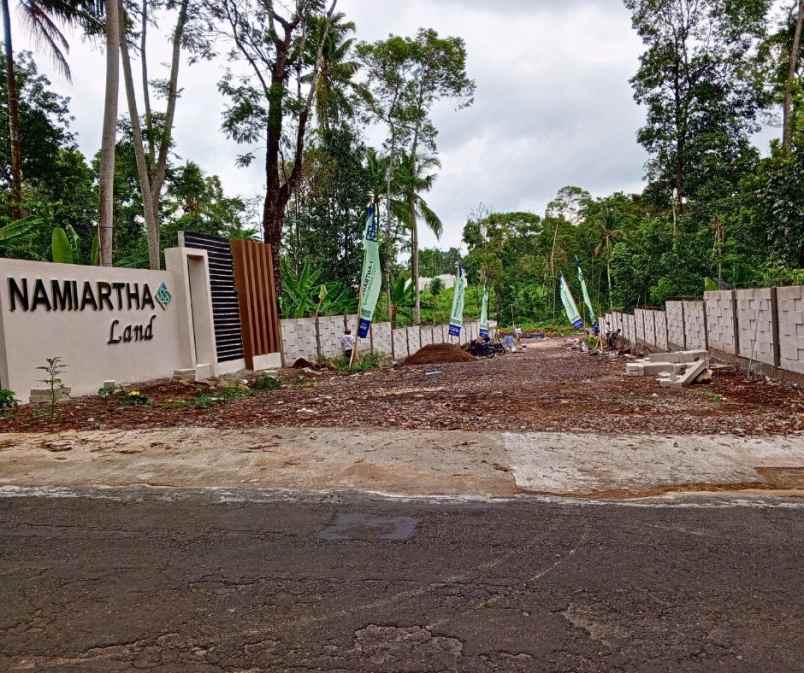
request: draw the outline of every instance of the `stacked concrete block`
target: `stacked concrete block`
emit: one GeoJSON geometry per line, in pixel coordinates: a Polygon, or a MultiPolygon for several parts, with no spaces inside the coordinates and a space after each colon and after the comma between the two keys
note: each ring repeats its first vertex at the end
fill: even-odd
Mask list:
{"type": "Polygon", "coordinates": [[[632,346],[636,345],[636,324],[634,315],[630,314],[622,314],[623,322],[623,334],[627,342],[632,346]]]}
{"type": "Polygon", "coordinates": [[[286,319],[281,321],[283,356],[285,366],[290,366],[300,357],[314,362],[317,356],[315,322],[311,317],[303,319],[286,319]]]}
{"type": "Polygon", "coordinates": [[[688,349],[705,349],[707,344],[705,306],[702,300],[691,300],[689,301],[684,301],[684,312],[686,347],[688,349]]]}
{"type": "Polygon", "coordinates": [[[393,330],[394,355],[397,360],[405,359],[410,354],[408,350],[407,332],[405,328],[393,330]]]}
{"type": "Polygon", "coordinates": [[[685,333],[685,325],[684,302],[680,301],[668,301],[665,305],[665,311],[667,324],[668,342],[668,350],[683,350],[687,347],[685,333]]]}
{"type": "Polygon", "coordinates": [[[736,327],[732,291],[710,291],[704,293],[704,300],[706,311],[708,344],[711,349],[730,354],[736,354],[736,327]]]}
{"type": "Polygon", "coordinates": [[[657,312],[653,310],[645,310],[644,317],[645,343],[652,348],[656,348],[657,344],[655,316],[657,312]]]}
{"type": "Polygon", "coordinates": [[[645,311],[642,309],[635,309],[634,313],[636,328],[636,342],[641,345],[646,344],[646,330],[645,311]]]}
{"type": "Polygon", "coordinates": [[[390,322],[382,322],[372,324],[372,335],[373,349],[375,353],[383,355],[392,355],[392,339],[390,322]]]}
{"type": "Polygon", "coordinates": [[[768,289],[747,289],[736,291],[740,352],[741,356],[771,365],[775,364],[773,322],[772,291],[768,289]]]}
{"type": "MultiPolygon", "coordinates": [[[[344,333],[345,326],[343,314],[338,316],[329,316],[319,317],[318,322],[318,333],[321,357],[325,358],[331,358],[341,356],[342,351],[340,340],[344,333]]],[[[352,325],[349,329],[355,329],[352,325]]]]}
{"type": "Polygon", "coordinates": [[[669,349],[667,334],[667,319],[664,311],[654,311],[655,347],[661,351],[668,351],[669,349]]]}
{"type": "Polygon", "coordinates": [[[804,374],[804,286],[794,286],[792,287],[781,287],[777,289],[780,348],[781,361],[780,365],[783,369],[804,374]]]}
{"type": "Polygon", "coordinates": [[[422,347],[429,345],[433,343],[432,336],[432,327],[429,325],[421,325],[420,328],[420,342],[422,347]]]}
{"type": "Polygon", "coordinates": [[[411,355],[416,353],[421,347],[420,331],[419,326],[413,326],[405,328],[407,334],[409,351],[411,355]]]}

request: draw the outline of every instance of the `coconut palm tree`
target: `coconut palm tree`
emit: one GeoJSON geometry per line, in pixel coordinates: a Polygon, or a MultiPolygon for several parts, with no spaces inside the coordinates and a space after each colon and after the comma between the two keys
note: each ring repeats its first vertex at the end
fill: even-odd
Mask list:
{"type": "MultiPolygon", "coordinates": [[[[86,24],[91,21],[90,4],[89,0],[18,0],[18,9],[30,33],[37,43],[44,44],[59,73],[69,80],[71,75],[66,56],[70,45],[58,24],[86,24]]],[[[8,94],[8,113],[11,165],[11,211],[12,219],[19,219],[21,215],[22,185],[22,149],[18,95],[14,62],[13,40],[9,0],[0,0],[2,6],[7,90],[8,94]]]]}
{"type": "Polygon", "coordinates": [[[443,223],[423,198],[422,193],[429,191],[433,186],[436,176],[432,171],[442,165],[437,158],[410,154],[402,157],[395,171],[400,197],[400,201],[391,203],[391,208],[396,218],[411,232],[411,272],[415,299],[414,310],[414,319],[416,324],[420,324],[421,312],[419,282],[418,238],[418,222],[421,218],[438,239],[443,231],[443,223]]]}
{"type": "MultiPolygon", "coordinates": [[[[355,32],[355,24],[351,21],[344,21],[345,14],[339,13],[332,17],[321,54],[320,74],[317,81],[315,98],[316,114],[320,127],[326,131],[330,129],[330,124],[354,115],[354,105],[349,93],[366,98],[366,87],[353,79],[359,68],[359,62],[350,59],[355,40],[347,36],[355,32]]],[[[326,26],[326,18],[320,17],[313,21],[307,41],[307,59],[312,65],[317,55],[320,42],[326,26]]],[[[301,79],[308,84],[312,80],[312,72],[301,79]]]]}
{"type": "Polygon", "coordinates": [[[605,251],[606,257],[607,280],[608,286],[609,307],[611,310],[611,305],[612,299],[611,295],[612,291],[611,270],[612,244],[615,239],[621,236],[622,231],[618,226],[617,216],[609,206],[605,207],[601,216],[595,220],[598,237],[598,243],[594,251],[594,256],[601,256],[605,251]]]}

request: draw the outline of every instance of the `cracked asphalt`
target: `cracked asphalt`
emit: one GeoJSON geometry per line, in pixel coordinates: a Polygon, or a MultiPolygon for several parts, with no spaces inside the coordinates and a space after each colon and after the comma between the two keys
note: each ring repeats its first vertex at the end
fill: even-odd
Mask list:
{"type": "Polygon", "coordinates": [[[24,493],[0,498],[0,671],[95,673],[143,670],[165,673],[257,673],[265,671],[370,671],[374,672],[525,671],[573,673],[788,672],[804,670],[804,505],[791,499],[680,498],[658,504],[597,504],[527,498],[513,501],[395,500],[338,494],[304,497],[228,491],[144,491],[126,490],[24,493]]]}

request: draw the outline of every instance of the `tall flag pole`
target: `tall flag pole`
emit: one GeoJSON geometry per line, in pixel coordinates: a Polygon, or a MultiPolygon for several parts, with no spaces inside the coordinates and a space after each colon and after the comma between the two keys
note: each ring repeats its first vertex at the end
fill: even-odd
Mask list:
{"type": "Polygon", "coordinates": [[[595,312],[590,298],[582,269],[580,264],[580,260],[576,257],[577,272],[582,292],[583,299],[589,314],[590,320],[590,324],[594,325],[597,320],[595,312]]]}
{"type": "MultiPolygon", "coordinates": [[[[382,279],[379,246],[379,222],[374,205],[370,205],[367,210],[363,239],[364,255],[359,293],[358,316],[358,338],[367,338],[381,289],[382,279]]],[[[357,340],[353,352],[353,361],[357,352],[357,340]]]]}
{"type": "Polygon", "coordinates": [[[449,336],[460,337],[463,324],[464,296],[467,283],[464,269],[459,266],[455,285],[449,329],[449,336]]]}
{"type": "Polygon", "coordinates": [[[479,335],[484,338],[489,337],[488,308],[488,303],[489,295],[487,287],[484,283],[482,296],[480,318],[479,331],[479,335]]]}
{"type": "Polygon", "coordinates": [[[583,321],[579,313],[569,287],[563,275],[561,273],[560,282],[561,297],[568,320],[576,329],[580,329],[583,325],[583,321]]]}

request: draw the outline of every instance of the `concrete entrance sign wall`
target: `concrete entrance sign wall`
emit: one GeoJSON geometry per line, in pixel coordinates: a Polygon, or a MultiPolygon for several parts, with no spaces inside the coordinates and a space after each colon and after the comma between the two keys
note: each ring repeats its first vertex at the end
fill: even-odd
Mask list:
{"type": "Polygon", "coordinates": [[[62,378],[74,395],[96,392],[105,380],[127,383],[172,376],[177,369],[195,369],[198,379],[218,372],[209,296],[209,275],[205,251],[180,248],[166,251],[167,271],[57,264],[0,258],[0,386],[12,389],[20,400],[27,401],[31,390],[44,387],[42,373],[35,368],[44,364],[47,357],[60,356],[68,368],[62,378]]]}

